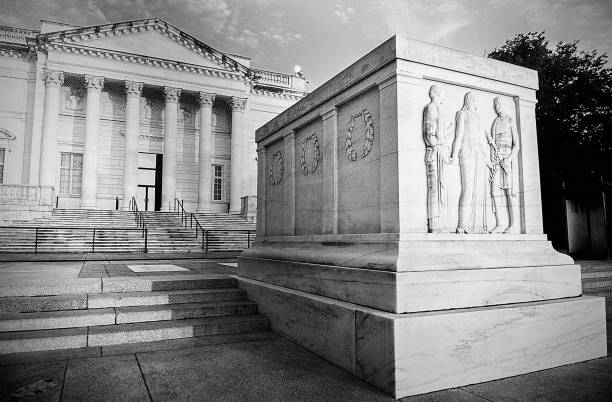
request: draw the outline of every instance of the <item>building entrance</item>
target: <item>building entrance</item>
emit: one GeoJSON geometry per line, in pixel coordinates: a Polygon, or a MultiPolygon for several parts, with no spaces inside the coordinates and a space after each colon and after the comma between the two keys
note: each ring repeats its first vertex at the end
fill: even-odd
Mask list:
{"type": "Polygon", "coordinates": [[[138,207],[143,210],[150,211],[159,211],[161,207],[162,181],[162,167],[163,155],[151,153],[139,153],[138,172],[138,186],[136,199],[138,207]]]}

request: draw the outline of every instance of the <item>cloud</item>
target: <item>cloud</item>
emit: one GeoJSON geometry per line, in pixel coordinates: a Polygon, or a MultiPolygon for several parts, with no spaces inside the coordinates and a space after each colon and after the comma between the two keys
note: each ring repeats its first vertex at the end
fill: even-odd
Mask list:
{"type": "Polygon", "coordinates": [[[338,18],[344,23],[347,23],[355,12],[355,9],[352,7],[347,7],[345,8],[340,5],[336,5],[335,12],[334,10],[334,15],[338,18]]]}
{"type": "Polygon", "coordinates": [[[269,40],[273,41],[282,46],[286,46],[290,43],[295,40],[299,40],[303,38],[301,34],[292,32],[284,29],[280,27],[273,27],[266,30],[260,32],[261,36],[269,40]]]}

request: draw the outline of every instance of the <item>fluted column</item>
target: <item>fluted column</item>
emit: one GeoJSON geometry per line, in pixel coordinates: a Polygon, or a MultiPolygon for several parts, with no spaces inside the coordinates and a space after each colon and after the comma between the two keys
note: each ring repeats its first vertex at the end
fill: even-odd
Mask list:
{"type": "Polygon", "coordinates": [[[176,194],[176,175],[177,153],[177,128],[178,102],[182,90],[178,88],[164,87],[165,109],[164,134],[163,166],[162,169],[162,211],[168,211],[172,210],[176,194]]]}
{"type": "Polygon", "coordinates": [[[243,195],[242,174],[243,140],[243,121],[247,98],[242,98],[232,97],[229,103],[232,110],[231,137],[230,149],[231,155],[231,163],[230,168],[231,172],[230,181],[230,202],[229,213],[239,213],[241,209],[241,201],[240,197],[243,195]]]}
{"type": "Polygon", "coordinates": [[[215,98],[214,94],[199,92],[200,114],[200,128],[199,149],[198,172],[198,201],[197,212],[206,212],[211,210],[211,161],[213,145],[212,128],[212,106],[215,98]]]}
{"type": "Polygon", "coordinates": [[[124,150],[123,198],[123,210],[129,209],[131,199],[136,196],[137,188],[138,162],[139,113],[139,102],[143,86],[142,82],[125,81],[126,101],[125,145],[124,150]]]}
{"type": "Polygon", "coordinates": [[[47,70],[44,73],[44,77],[46,88],[44,104],[44,109],[40,156],[39,177],[39,184],[43,186],[50,186],[55,187],[56,183],[56,171],[59,158],[57,148],[57,130],[59,111],[59,92],[64,80],[63,72],[47,70]]]}
{"type": "Polygon", "coordinates": [[[86,115],[85,122],[85,134],[82,177],[82,197],[81,208],[85,208],[92,209],[96,208],[97,190],[98,141],[98,132],[100,112],[100,94],[104,84],[104,77],[99,77],[88,75],[84,75],[84,82],[87,89],[86,115]]]}

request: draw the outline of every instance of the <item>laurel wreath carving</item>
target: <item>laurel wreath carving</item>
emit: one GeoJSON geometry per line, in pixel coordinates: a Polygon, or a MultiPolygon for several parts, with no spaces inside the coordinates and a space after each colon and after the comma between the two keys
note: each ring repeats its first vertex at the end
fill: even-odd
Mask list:
{"type": "Polygon", "coordinates": [[[281,151],[277,151],[276,153],[272,155],[271,161],[269,169],[269,180],[272,186],[276,186],[281,182],[283,174],[283,159],[281,151]],[[278,173],[275,177],[275,165],[277,166],[278,173]],[[276,165],[275,163],[276,160],[276,165]]]}
{"type": "Polygon", "coordinates": [[[300,165],[305,175],[313,174],[317,169],[320,158],[320,150],[319,141],[317,135],[313,134],[305,139],[302,144],[301,154],[300,159],[300,165]],[[309,140],[313,140],[312,159],[312,163],[309,165],[306,164],[306,153],[307,147],[309,140]]]}
{"type": "Polygon", "coordinates": [[[347,124],[346,130],[347,130],[345,138],[345,145],[346,155],[348,159],[353,161],[357,160],[358,155],[357,152],[353,147],[352,134],[355,127],[355,120],[361,116],[365,130],[365,140],[360,154],[359,155],[362,158],[366,157],[370,152],[372,147],[375,132],[374,129],[374,125],[371,114],[365,108],[364,110],[354,115],[352,115],[347,124]]]}

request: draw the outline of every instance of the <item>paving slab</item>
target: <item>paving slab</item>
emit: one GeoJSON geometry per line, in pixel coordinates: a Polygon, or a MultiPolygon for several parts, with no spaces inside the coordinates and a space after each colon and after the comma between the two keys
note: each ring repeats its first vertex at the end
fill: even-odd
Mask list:
{"type": "Polygon", "coordinates": [[[41,363],[80,358],[97,357],[101,356],[101,347],[83,347],[81,348],[76,348],[34,352],[14,353],[0,355],[0,366],[20,364],[41,363]]]}
{"type": "Polygon", "coordinates": [[[10,369],[4,367],[0,367],[0,400],[5,401],[59,401],[61,396],[62,389],[66,365],[66,361],[61,361],[52,363],[19,365],[11,366],[10,369]]]}
{"type": "Polygon", "coordinates": [[[150,399],[136,359],[134,355],[124,355],[122,356],[113,356],[70,360],[67,367],[62,401],[149,401],[150,399]]]}
{"type": "Polygon", "coordinates": [[[601,360],[610,359],[606,358],[583,363],[579,363],[541,371],[519,376],[462,387],[462,389],[492,401],[547,401],[554,402],[577,401],[608,402],[612,393],[612,376],[604,371],[594,370],[593,366],[609,367],[609,363],[601,360]]]}
{"type": "Polygon", "coordinates": [[[114,355],[157,351],[190,348],[201,346],[217,345],[230,343],[262,341],[279,339],[280,335],[270,331],[264,332],[256,332],[235,334],[202,336],[190,338],[174,339],[152,342],[145,342],[121,345],[102,346],[102,355],[114,355]]]}
{"type": "Polygon", "coordinates": [[[461,389],[449,389],[447,390],[439,391],[400,399],[401,402],[483,402],[489,400],[473,394],[461,389]]]}
{"type": "Polygon", "coordinates": [[[284,339],[271,340],[273,341],[237,343],[169,351],[142,353],[137,354],[146,381],[153,400],[158,401],[193,401],[197,400],[222,401],[395,401],[391,397],[300,347],[284,339]]]}

